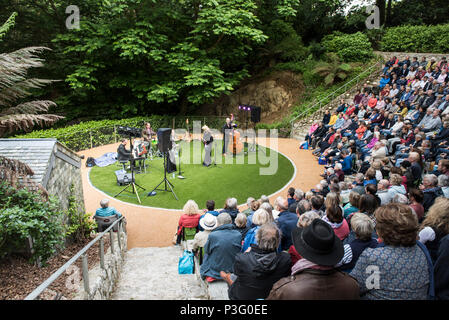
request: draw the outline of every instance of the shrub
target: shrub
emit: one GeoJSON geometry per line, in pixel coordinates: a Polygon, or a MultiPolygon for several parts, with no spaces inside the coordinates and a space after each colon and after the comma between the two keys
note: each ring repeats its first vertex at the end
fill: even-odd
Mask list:
{"type": "Polygon", "coordinates": [[[221,128],[223,119],[215,117],[178,117],[153,115],[148,117],[136,117],[127,119],[115,120],[90,121],[62,128],[42,130],[37,130],[27,134],[14,136],[17,138],[54,138],[65,145],[69,148],[75,151],[85,150],[90,148],[107,144],[114,143],[120,136],[114,132],[114,126],[128,126],[132,127],[143,128],[143,124],[147,121],[151,123],[153,129],[171,127],[173,126],[173,118],[175,118],[175,128],[186,128],[186,118],[190,119],[188,126],[191,133],[193,126],[193,120],[204,122],[211,128],[221,128]]]}
{"type": "Polygon", "coordinates": [[[24,251],[26,242],[30,236],[33,240],[33,250],[30,261],[35,262],[40,258],[43,264],[49,258],[64,244],[64,236],[62,219],[63,215],[58,209],[57,201],[54,198],[43,202],[39,194],[31,192],[26,189],[15,189],[3,181],[0,185],[0,257],[3,257],[12,252],[20,252],[24,251]]]}
{"type": "Polygon", "coordinates": [[[443,24],[445,25],[425,26],[404,26],[394,27],[386,29],[385,34],[382,39],[381,44],[381,49],[384,51],[416,52],[433,53],[445,53],[449,52],[449,43],[447,40],[447,36],[449,33],[449,24],[443,24]]]}
{"type": "Polygon", "coordinates": [[[368,37],[364,33],[359,32],[352,34],[345,34],[333,32],[335,33],[328,35],[324,37],[321,43],[327,52],[335,52],[343,61],[348,62],[355,62],[360,61],[364,62],[369,59],[373,57],[373,51],[368,37]]]}

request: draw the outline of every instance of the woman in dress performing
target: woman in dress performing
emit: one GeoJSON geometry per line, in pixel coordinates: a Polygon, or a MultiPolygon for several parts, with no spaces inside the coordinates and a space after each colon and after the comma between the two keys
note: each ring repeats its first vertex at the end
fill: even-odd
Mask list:
{"type": "Polygon", "coordinates": [[[205,125],[202,128],[204,132],[203,134],[203,138],[202,140],[205,146],[204,151],[205,151],[205,155],[203,163],[203,166],[205,166],[209,167],[211,164],[211,153],[212,147],[213,137],[211,133],[209,128],[205,125]]]}

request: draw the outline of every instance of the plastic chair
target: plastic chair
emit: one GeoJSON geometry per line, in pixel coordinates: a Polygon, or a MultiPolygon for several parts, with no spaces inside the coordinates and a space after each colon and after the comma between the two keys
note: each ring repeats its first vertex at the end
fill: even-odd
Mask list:
{"type": "MultiPolygon", "coordinates": [[[[104,217],[94,216],[95,221],[96,220],[98,227],[98,232],[102,232],[107,229],[110,225],[118,219],[117,215],[112,215],[114,216],[110,216],[104,217]]],[[[118,224],[117,224],[113,227],[113,231],[118,231],[118,224]]]]}
{"type": "Polygon", "coordinates": [[[184,241],[189,240],[193,240],[197,231],[196,227],[192,228],[183,227],[182,232],[182,238],[184,241]]]}

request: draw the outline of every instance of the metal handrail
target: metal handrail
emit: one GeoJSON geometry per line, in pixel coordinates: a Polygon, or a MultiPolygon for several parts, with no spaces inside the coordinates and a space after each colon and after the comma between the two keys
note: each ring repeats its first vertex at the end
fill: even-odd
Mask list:
{"type": "MultiPolygon", "coordinates": [[[[83,279],[85,291],[89,293],[89,286],[87,258],[85,254],[89,248],[93,246],[97,241],[101,240],[100,244],[100,266],[104,269],[104,261],[103,238],[109,231],[111,238],[111,252],[114,252],[114,249],[112,239],[112,228],[121,221],[125,218],[122,216],[111,224],[107,229],[98,235],[95,239],[90,242],[84,247],[75,255],[67,262],[56,271],[40,285],[27,296],[26,296],[24,300],[34,300],[58,278],[64,272],[74,263],[81,257],[83,258],[83,279]]],[[[121,245],[120,233],[122,228],[122,224],[120,224],[117,233],[117,242],[121,250],[121,245]]]]}
{"type": "MultiPolygon", "coordinates": [[[[381,59],[379,61],[358,75],[354,78],[344,84],[325,97],[316,102],[312,103],[310,107],[309,107],[304,110],[293,119],[290,122],[292,127],[293,127],[293,123],[311,110],[315,108],[318,105],[320,105],[329,98],[329,97],[334,95],[343,88],[345,88],[344,92],[346,92],[346,87],[350,84],[351,84],[355,81],[357,81],[364,75],[372,69],[376,67],[380,64],[382,64],[382,63],[381,59]]],[[[368,77],[372,74],[375,72],[368,73],[368,77]]],[[[329,102],[333,100],[334,98],[333,96],[329,102]]],[[[339,93],[337,96],[340,95],[339,93]]]]}

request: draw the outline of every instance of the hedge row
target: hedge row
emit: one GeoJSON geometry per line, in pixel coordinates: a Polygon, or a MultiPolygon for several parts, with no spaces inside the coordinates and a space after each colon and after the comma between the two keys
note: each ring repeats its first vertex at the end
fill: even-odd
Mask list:
{"type": "Polygon", "coordinates": [[[345,34],[338,32],[333,33],[324,37],[321,43],[327,52],[335,52],[339,56],[342,61],[349,62],[355,62],[359,61],[364,62],[372,58],[373,56],[373,50],[369,38],[364,33],[360,32],[352,34],[345,34]]]}
{"type": "Polygon", "coordinates": [[[449,24],[443,24],[445,25],[425,26],[403,26],[387,28],[381,42],[381,50],[391,52],[407,52],[440,53],[449,53],[449,43],[448,39],[449,31],[449,24]]]}
{"type": "Polygon", "coordinates": [[[184,117],[178,116],[162,116],[154,115],[152,116],[128,118],[130,119],[112,120],[90,121],[62,128],[55,129],[37,130],[27,134],[14,136],[14,138],[55,138],[60,142],[64,144],[69,148],[75,151],[83,150],[116,142],[119,137],[115,130],[115,126],[126,126],[138,128],[143,128],[144,122],[150,122],[152,127],[155,131],[159,128],[171,128],[175,119],[175,128],[189,129],[192,133],[193,121],[201,121],[201,125],[207,124],[211,128],[222,128],[225,119],[218,117],[208,117],[188,116],[184,117]],[[185,119],[189,119],[188,126],[185,119]]]}

